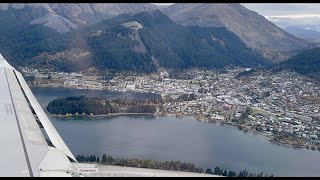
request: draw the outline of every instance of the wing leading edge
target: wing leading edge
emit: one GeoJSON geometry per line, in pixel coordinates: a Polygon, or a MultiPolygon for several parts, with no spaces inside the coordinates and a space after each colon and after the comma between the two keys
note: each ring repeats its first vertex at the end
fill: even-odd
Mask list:
{"type": "Polygon", "coordinates": [[[16,71],[0,54],[0,133],[1,152],[0,156],[4,163],[5,162],[3,166],[0,165],[0,176],[78,176],[76,169],[71,162],[77,162],[73,155],[60,136],[48,118],[31,91],[20,72],[16,71]]]}

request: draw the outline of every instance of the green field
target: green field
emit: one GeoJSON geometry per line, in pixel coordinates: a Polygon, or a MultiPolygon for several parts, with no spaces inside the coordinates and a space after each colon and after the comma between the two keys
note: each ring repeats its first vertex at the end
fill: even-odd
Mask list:
{"type": "Polygon", "coordinates": [[[252,108],[252,115],[253,115],[257,114],[264,115],[270,114],[270,113],[264,110],[256,108],[252,108]]]}

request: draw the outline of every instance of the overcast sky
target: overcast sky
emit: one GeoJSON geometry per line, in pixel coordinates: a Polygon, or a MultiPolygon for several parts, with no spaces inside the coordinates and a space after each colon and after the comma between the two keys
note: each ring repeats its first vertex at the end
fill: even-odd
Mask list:
{"type": "MultiPolygon", "coordinates": [[[[310,14],[318,14],[320,17],[320,3],[241,3],[242,5],[251,10],[255,11],[261,15],[266,16],[286,16],[301,17],[310,16],[310,14]]],[[[164,5],[169,5],[174,3],[153,3],[159,5],[163,4],[164,5]]]]}
{"type": "Polygon", "coordinates": [[[288,16],[297,17],[302,16],[300,17],[310,16],[310,14],[315,14],[320,15],[320,3],[241,3],[242,5],[251,10],[255,11],[260,14],[264,16],[288,16]]]}

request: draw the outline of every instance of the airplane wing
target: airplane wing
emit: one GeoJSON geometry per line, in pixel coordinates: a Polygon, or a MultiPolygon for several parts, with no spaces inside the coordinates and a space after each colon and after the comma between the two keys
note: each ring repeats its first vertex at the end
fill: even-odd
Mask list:
{"type": "Polygon", "coordinates": [[[2,162],[0,166],[0,176],[28,177],[49,176],[132,176],[213,176],[199,173],[190,173],[173,171],[155,170],[102,165],[90,164],[82,164],[77,161],[56,130],[50,121],[42,108],[36,99],[25,81],[21,73],[11,66],[0,54],[0,137],[1,150],[0,158],[2,162]]]}
{"type": "Polygon", "coordinates": [[[76,170],[71,162],[77,162],[75,158],[53,126],[26,83],[20,72],[16,71],[0,54],[0,134],[1,151],[0,158],[5,166],[0,166],[0,176],[68,176],[77,175],[76,170]]]}

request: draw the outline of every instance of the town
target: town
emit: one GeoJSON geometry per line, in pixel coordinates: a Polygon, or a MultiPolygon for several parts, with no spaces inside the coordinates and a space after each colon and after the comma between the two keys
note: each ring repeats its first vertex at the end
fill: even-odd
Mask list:
{"type": "Polygon", "coordinates": [[[52,72],[48,70],[43,70],[23,68],[24,75],[30,86],[56,87],[118,91],[129,91],[154,93],[161,94],[164,103],[157,107],[157,115],[162,116],[174,116],[178,117],[189,116],[193,117],[200,121],[213,122],[219,122],[222,124],[231,124],[245,131],[257,132],[265,137],[272,142],[281,144],[290,145],[294,147],[303,147],[314,150],[320,150],[320,116],[319,112],[320,100],[320,87],[318,83],[306,77],[293,72],[286,71],[274,72],[263,70],[251,73],[250,75],[239,76],[239,74],[251,70],[248,68],[235,68],[224,71],[190,69],[185,71],[187,78],[179,79],[170,77],[170,73],[163,69],[156,73],[147,75],[133,76],[116,75],[110,79],[106,79],[101,75],[85,75],[81,73],[52,72]]]}

